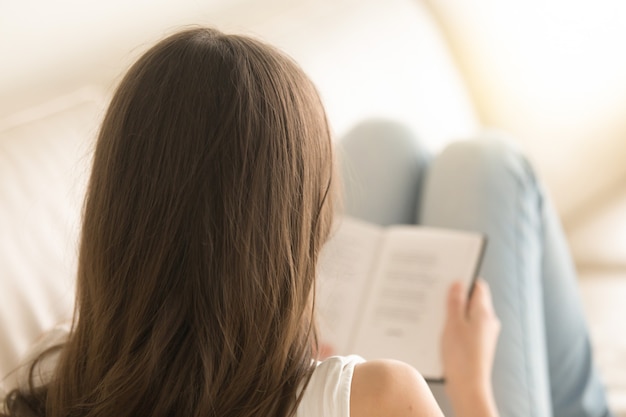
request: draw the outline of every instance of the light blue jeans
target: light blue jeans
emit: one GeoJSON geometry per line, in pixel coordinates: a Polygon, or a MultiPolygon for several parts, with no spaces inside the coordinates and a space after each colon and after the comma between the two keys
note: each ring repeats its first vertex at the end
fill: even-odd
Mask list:
{"type": "MultiPolygon", "coordinates": [[[[490,285],[495,309],[502,324],[494,365],[493,383],[497,405],[502,417],[585,416],[610,416],[603,386],[594,367],[589,337],[576,282],[576,274],[557,216],[527,161],[511,143],[495,134],[488,134],[476,140],[454,143],[435,156],[431,156],[408,129],[392,122],[372,120],[359,125],[338,142],[338,150],[345,190],[344,207],[348,215],[383,225],[396,224],[417,224],[478,231],[488,235],[487,249],[480,274],[490,285]]],[[[443,387],[432,383],[430,387],[447,415],[452,415],[443,387]]]]}

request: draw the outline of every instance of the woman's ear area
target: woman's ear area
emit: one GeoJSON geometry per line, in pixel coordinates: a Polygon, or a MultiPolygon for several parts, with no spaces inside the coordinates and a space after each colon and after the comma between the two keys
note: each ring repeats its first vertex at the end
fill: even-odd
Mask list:
{"type": "Polygon", "coordinates": [[[357,365],[354,370],[351,387],[350,406],[350,417],[442,417],[443,415],[424,379],[415,368],[403,362],[385,359],[368,361],[357,365]]]}

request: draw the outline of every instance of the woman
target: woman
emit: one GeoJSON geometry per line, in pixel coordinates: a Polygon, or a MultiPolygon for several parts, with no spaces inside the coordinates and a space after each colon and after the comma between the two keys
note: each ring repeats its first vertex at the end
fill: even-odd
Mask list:
{"type": "MultiPolygon", "coordinates": [[[[409,366],[395,361],[364,361],[356,357],[332,358],[320,363],[313,360],[318,350],[314,321],[316,260],[331,228],[337,181],[333,174],[333,151],[325,113],[313,85],[291,60],[267,45],[245,37],[226,35],[210,29],[193,29],[173,35],[149,50],[129,71],[118,88],[105,117],[96,145],[93,167],[85,203],[77,280],[76,314],[52,377],[40,386],[33,371],[31,388],[12,392],[6,400],[8,415],[83,416],[272,416],[339,415],[347,417],[440,415],[441,411],[421,376],[409,366]]],[[[497,415],[491,382],[491,369],[499,325],[492,308],[488,287],[481,281],[468,303],[460,286],[452,287],[443,347],[448,393],[458,416],[497,415]]]]}

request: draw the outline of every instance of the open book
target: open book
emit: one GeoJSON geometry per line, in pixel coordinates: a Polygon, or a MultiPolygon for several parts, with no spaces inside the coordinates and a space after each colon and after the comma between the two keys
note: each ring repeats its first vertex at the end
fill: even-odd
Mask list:
{"type": "Polygon", "coordinates": [[[445,319],[447,292],[452,281],[462,280],[470,289],[477,275],[485,244],[484,236],[474,233],[417,226],[403,226],[381,227],[345,217],[323,249],[319,264],[319,275],[316,300],[321,341],[330,344],[335,354],[359,354],[367,359],[392,358],[412,364],[427,380],[441,380],[443,376],[439,342],[445,319]]]}

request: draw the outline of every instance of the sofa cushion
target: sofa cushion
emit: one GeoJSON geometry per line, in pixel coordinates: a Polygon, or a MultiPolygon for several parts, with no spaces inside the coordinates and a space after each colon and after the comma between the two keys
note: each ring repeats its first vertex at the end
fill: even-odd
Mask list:
{"type": "Polygon", "coordinates": [[[31,345],[56,324],[71,318],[74,300],[74,273],[76,262],[76,245],[83,194],[89,166],[93,141],[102,109],[103,95],[96,90],[84,89],[0,121],[0,237],[0,328],[3,334],[0,340],[0,378],[10,374],[5,384],[9,385],[16,377],[14,370],[31,345]]]}

